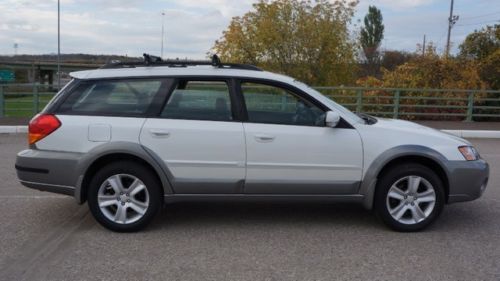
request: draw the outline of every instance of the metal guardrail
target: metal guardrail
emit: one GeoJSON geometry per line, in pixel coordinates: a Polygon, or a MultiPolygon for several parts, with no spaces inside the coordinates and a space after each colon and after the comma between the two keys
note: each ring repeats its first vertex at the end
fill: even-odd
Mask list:
{"type": "Polygon", "coordinates": [[[29,117],[38,113],[52,98],[56,94],[57,90],[53,87],[46,85],[34,83],[36,84],[0,84],[0,117],[29,117]]]}
{"type": "Polygon", "coordinates": [[[492,90],[437,89],[411,88],[377,88],[355,87],[314,87],[320,92],[339,103],[356,112],[365,112],[377,116],[396,118],[415,119],[440,119],[472,121],[500,120],[500,91],[492,90]]]}
{"type": "MultiPolygon", "coordinates": [[[[407,88],[378,88],[356,87],[313,87],[325,95],[355,112],[364,112],[377,116],[410,119],[440,119],[474,121],[500,121],[500,91],[490,90],[437,89],[407,88]]],[[[40,111],[50,100],[57,91],[48,85],[36,84],[0,84],[0,117],[29,117],[40,111]]]]}

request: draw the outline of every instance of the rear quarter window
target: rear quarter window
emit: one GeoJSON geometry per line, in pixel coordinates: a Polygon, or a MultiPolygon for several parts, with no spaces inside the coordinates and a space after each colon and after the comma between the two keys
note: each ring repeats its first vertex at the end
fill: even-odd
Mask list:
{"type": "Polygon", "coordinates": [[[62,102],[57,112],[65,114],[99,115],[97,114],[110,115],[138,115],[145,114],[153,102],[155,96],[159,94],[163,83],[161,80],[119,80],[115,81],[91,81],[83,82],[72,91],[66,100],[62,102]]]}

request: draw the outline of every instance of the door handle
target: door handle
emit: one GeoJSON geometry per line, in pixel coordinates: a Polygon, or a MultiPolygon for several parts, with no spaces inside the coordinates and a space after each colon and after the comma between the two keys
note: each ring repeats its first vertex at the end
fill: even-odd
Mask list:
{"type": "Polygon", "coordinates": [[[158,129],[150,129],[149,131],[153,136],[158,137],[168,137],[170,134],[170,132],[166,130],[158,129]]]}
{"type": "Polygon", "coordinates": [[[270,142],[274,140],[275,138],[274,136],[262,134],[257,134],[256,136],[255,134],[255,139],[260,142],[270,142]]]}

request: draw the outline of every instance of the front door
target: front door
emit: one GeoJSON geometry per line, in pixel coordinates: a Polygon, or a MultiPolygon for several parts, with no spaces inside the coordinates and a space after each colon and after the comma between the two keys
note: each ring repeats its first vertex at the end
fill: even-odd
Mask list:
{"type": "Polygon", "coordinates": [[[347,126],[343,128],[336,128],[326,127],[324,123],[325,115],[325,110],[310,100],[305,99],[304,95],[272,84],[241,82],[241,90],[246,106],[248,121],[243,123],[246,139],[247,163],[247,172],[244,192],[250,194],[352,194],[357,192],[362,172],[362,146],[360,137],[356,130],[347,126]]]}

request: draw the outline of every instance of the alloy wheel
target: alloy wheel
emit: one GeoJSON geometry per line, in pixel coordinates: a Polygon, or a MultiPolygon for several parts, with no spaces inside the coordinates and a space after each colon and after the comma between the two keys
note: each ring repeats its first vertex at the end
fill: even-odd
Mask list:
{"type": "Polygon", "coordinates": [[[387,194],[386,201],[386,206],[393,219],[403,224],[416,224],[421,222],[431,215],[436,202],[436,193],[434,188],[431,183],[422,177],[414,175],[410,175],[397,180],[390,188],[387,194]]]}
{"type": "Polygon", "coordinates": [[[106,179],[101,185],[98,191],[98,204],[101,211],[107,219],[120,224],[129,224],[137,221],[143,217],[149,206],[149,193],[145,184],[138,178],[129,174],[116,174],[106,179]]]}

